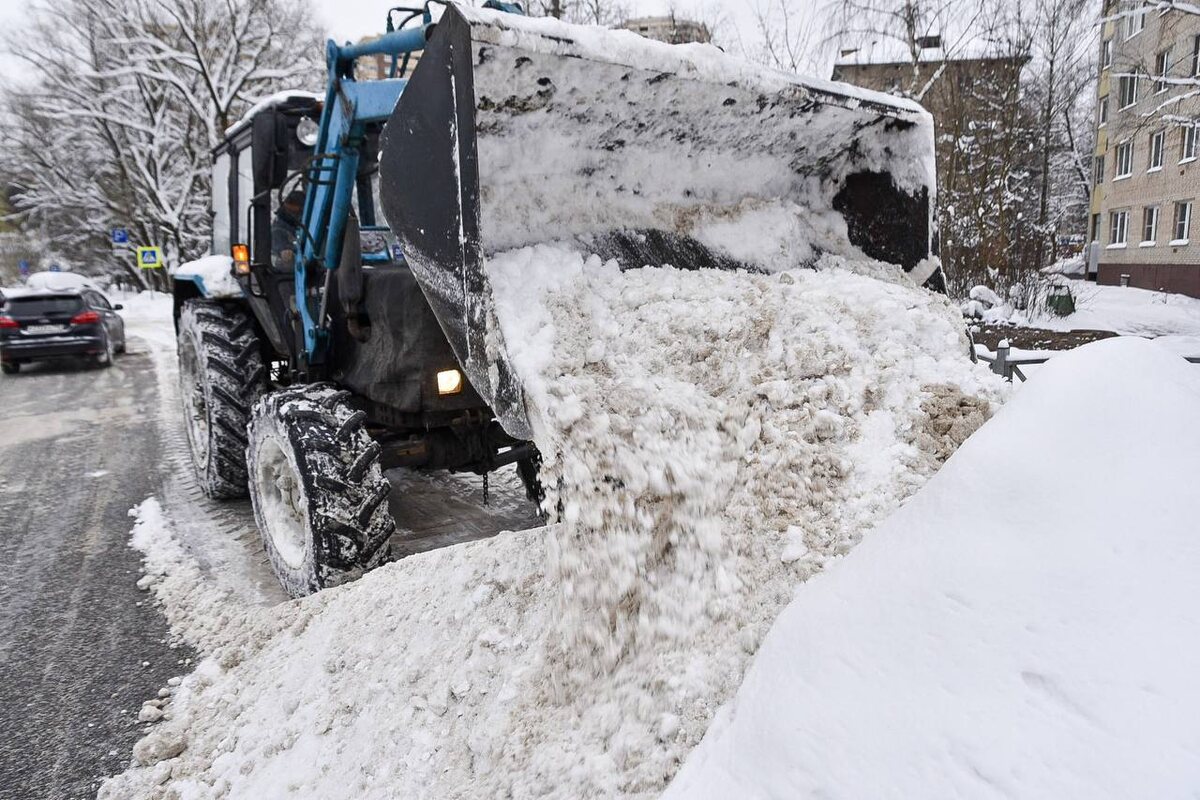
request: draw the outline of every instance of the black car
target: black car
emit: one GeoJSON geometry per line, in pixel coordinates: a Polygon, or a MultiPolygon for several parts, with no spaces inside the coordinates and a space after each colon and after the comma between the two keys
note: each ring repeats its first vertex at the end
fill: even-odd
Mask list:
{"type": "Polygon", "coordinates": [[[126,345],[124,323],[117,311],[122,305],[113,305],[98,291],[81,289],[68,291],[37,291],[5,297],[0,312],[0,366],[6,375],[18,372],[21,364],[33,361],[73,357],[89,357],[102,367],[111,365],[114,353],[123,353],[126,345]]]}

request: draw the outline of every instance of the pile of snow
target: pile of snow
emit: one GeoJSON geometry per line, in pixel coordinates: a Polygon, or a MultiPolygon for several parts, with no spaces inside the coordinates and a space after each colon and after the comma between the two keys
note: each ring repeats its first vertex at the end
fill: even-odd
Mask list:
{"type": "Polygon", "coordinates": [[[176,280],[187,280],[195,282],[207,297],[220,298],[242,297],[242,291],[233,274],[233,259],[226,255],[209,255],[193,261],[186,262],[173,269],[171,273],[176,280]]]}
{"type": "Polygon", "coordinates": [[[201,579],[200,567],[172,533],[168,519],[157,498],[150,498],[129,511],[135,522],[129,544],[143,553],[143,575],[136,584],[143,590],[152,589],[168,619],[173,635],[198,649],[211,651],[225,644],[245,637],[244,629],[259,623],[254,609],[229,603],[227,593],[220,591],[212,582],[201,579]]]}
{"type": "Polygon", "coordinates": [[[1113,339],[1090,344],[1056,359],[950,459],[941,472],[843,563],[802,587],[770,632],[735,701],[723,711],[666,795],[671,798],[786,797],[1185,797],[1200,787],[1200,639],[1200,536],[1200,497],[1194,482],[1200,471],[1200,370],[1143,339],[1113,339]]]}
{"type": "Polygon", "coordinates": [[[964,316],[968,318],[982,319],[993,309],[1006,307],[1005,303],[995,291],[985,285],[976,285],[969,292],[968,299],[961,304],[960,308],[964,316]]]}
{"type": "Polygon", "coordinates": [[[238,622],[239,636],[219,646],[176,692],[170,715],[135,752],[139,766],[106,782],[100,797],[404,797],[652,796],[662,791],[721,705],[731,698],[765,631],[800,583],[855,546],[867,530],[915,490],[988,415],[1005,389],[999,379],[968,361],[960,314],[945,299],[918,289],[895,268],[823,259],[821,269],[763,274],[620,268],[560,247],[540,246],[499,255],[488,266],[502,335],[525,387],[551,510],[562,512],[556,525],[409,557],[347,585],[238,622]]]}

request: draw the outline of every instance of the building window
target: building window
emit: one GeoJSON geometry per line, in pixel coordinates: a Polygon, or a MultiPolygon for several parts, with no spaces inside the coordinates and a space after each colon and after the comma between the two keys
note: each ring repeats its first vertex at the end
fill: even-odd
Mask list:
{"type": "Polygon", "coordinates": [[[1109,106],[1107,94],[1106,96],[1100,98],[1098,114],[1098,126],[1104,126],[1108,120],[1109,106]]]}
{"type": "Polygon", "coordinates": [[[1197,156],[1197,150],[1198,126],[1194,124],[1182,127],[1182,143],[1180,163],[1195,160],[1197,156]]]}
{"type": "Polygon", "coordinates": [[[1188,244],[1189,236],[1190,220],[1192,205],[1192,201],[1185,201],[1175,203],[1175,209],[1173,230],[1174,238],[1170,244],[1174,245],[1188,244]]]}
{"type": "Polygon", "coordinates": [[[1127,241],[1128,223],[1129,211],[1114,211],[1110,213],[1110,228],[1109,247],[1124,247],[1127,241]]]}
{"type": "Polygon", "coordinates": [[[1153,171],[1160,170],[1163,165],[1163,158],[1165,138],[1165,131],[1159,131],[1150,135],[1149,150],[1149,156],[1148,171],[1153,171]]]}
{"type": "Polygon", "coordinates": [[[1132,154],[1132,142],[1125,142],[1118,145],[1116,152],[1116,179],[1127,177],[1132,174],[1132,165],[1133,161],[1132,154]]]}
{"type": "Polygon", "coordinates": [[[1196,76],[1200,76],[1200,35],[1195,35],[1193,39],[1191,74],[1196,76]]]}
{"type": "Polygon", "coordinates": [[[1144,29],[1146,20],[1146,9],[1143,5],[1132,11],[1129,15],[1125,17],[1125,39],[1128,40],[1132,38],[1144,29]]]}
{"type": "Polygon", "coordinates": [[[1135,75],[1126,75],[1119,78],[1119,94],[1120,108],[1125,109],[1137,103],[1137,87],[1138,77],[1135,75]]]}
{"type": "Polygon", "coordinates": [[[1158,53],[1155,59],[1155,76],[1153,92],[1157,94],[1165,92],[1168,88],[1167,79],[1170,69],[1170,54],[1169,49],[1158,53]]]}
{"type": "Polygon", "coordinates": [[[1157,239],[1157,232],[1159,209],[1157,206],[1144,207],[1143,223],[1142,246],[1149,246],[1155,244],[1157,239]]]}
{"type": "Polygon", "coordinates": [[[1105,172],[1105,164],[1106,160],[1104,155],[1095,156],[1094,163],[1094,184],[1098,186],[1104,182],[1105,172]]]}
{"type": "Polygon", "coordinates": [[[1095,242],[1099,240],[1099,230],[1101,222],[1101,215],[1097,213],[1093,213],[1091,219],[1091,241],[1095,242]]]}
{"type": "Polygon", "coordinates": [[[1112,63],[1113,48],[1111,39],[1105,39],[1102,43],[1102,70],[1111,67],[1112,63]]]}

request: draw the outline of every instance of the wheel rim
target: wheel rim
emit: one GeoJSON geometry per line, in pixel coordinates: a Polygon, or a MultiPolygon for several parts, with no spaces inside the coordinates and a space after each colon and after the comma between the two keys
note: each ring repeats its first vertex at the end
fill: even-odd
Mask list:
{"type": "Polygon", "coordinates": [[[203,468],[207,465],[209,444],[209,425],[207,399],[203,383],[200,378],[195,349],[186,341],[181,353],[180,381],[185,411],[187,433],[193,453],[198,464],[203,468]]]}
{"type": "Polygon", "coordinates": [[[280,557],[291,569],[300,569],[306,561],[309,539],[304,511],[306,503],[299,475],[278,442],[269,438],[261,443],[255,463],[254,495],[261,512],[261,523],[280,557]]]}

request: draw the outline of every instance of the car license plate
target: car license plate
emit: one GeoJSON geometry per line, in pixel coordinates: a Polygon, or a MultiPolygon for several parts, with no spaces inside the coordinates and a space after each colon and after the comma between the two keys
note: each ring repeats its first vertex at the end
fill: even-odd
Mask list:
{"type": "Polygon", "coordinates": [[[47,324],[41,325],[29,325],[24,329],[25,333],[34,335],[60,333],[66,331],[66,326],[62,325],[47,324]]]}

